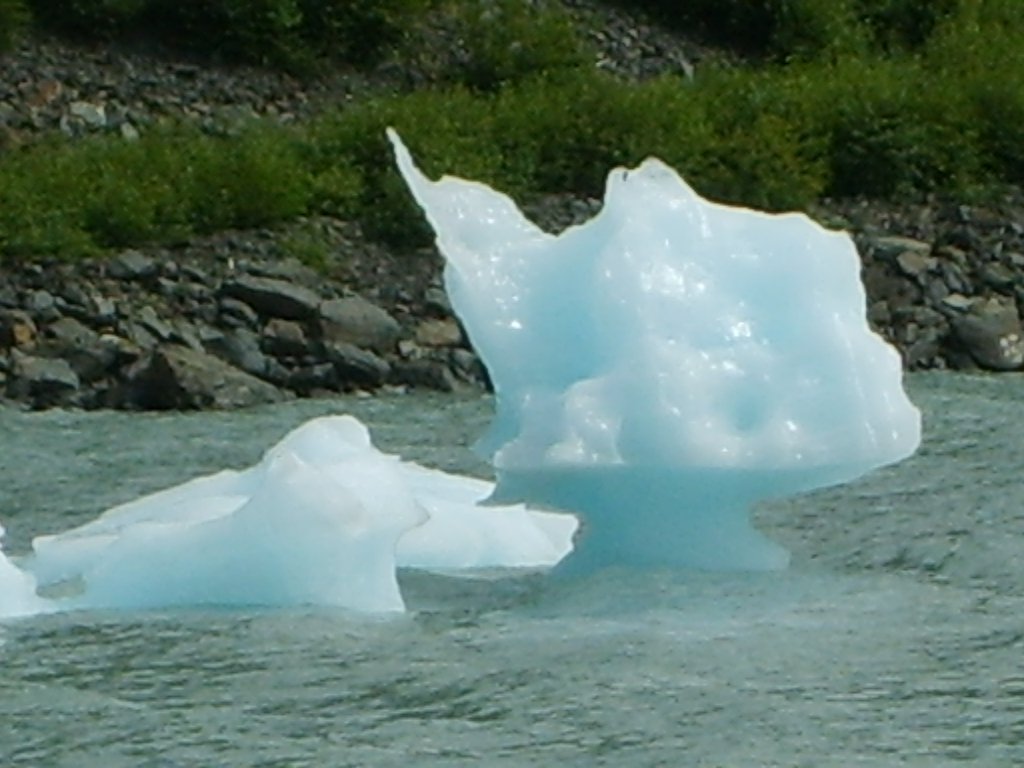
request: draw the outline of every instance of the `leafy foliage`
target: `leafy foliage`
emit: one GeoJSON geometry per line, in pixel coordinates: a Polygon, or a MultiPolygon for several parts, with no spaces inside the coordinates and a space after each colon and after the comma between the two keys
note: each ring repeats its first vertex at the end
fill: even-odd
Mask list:
{"type": "Polygon", "coordinates": [[[837,54],[861,54],[868,51],[918,50],[944,21],[956,17],[969,7],[989,0],[690,0],[680,3],[670,0],[618,0],[621,5],[643,7],[663,21],[680,29],[690,31],[696,28],[711,42],[729,47],[744,55],[781,60],[831,57],[837,54]]]}
{"type": "Polygon", "coordinates": [[[49,142],[3,155],[0,177],[0,252],[8,255],[51,254],[67,257],[92,254],[104,248],[173,239],[223,228],[272,224],[298,215],[306,209],[311,189],[294,137],[270,126],[255,126],[232,140],[207,136],[187,126],[168,126],[133,143],[114,137],[98,137],[76,144],[49,142]]]}
{"type": "MultiPolygon", "coordinates": [[[[609,170],[655,154],[679,170],[697,190],[716,199],[772,209],[802,208],[822,195],[893,197],[935,192],[961,197],[1024,182],[1024,3],[1012,0],[692,0],[686,13],[708,12],[708,24],[761,24],[743,32],[769,55],[760,65],[700,66],[694,79],[668,76],[629,84],[587,65],[586,52],[573,36],[565,15],[539,16],[542,0],[471,0],[441,9],[465,44],[461,58],[438,69],[433,87],[358,103],[298,127],[255,122],[230,136],[213,137],[185,124],[158,125],[136,142],[100,136],[75,143],[59,139],[0,152],[0,256],[49,253],[70,256],[152,240],[167,240],[224,227],[274,224],[303,214],[324,213],[359,220],[369,234],[396,244],[424,243],[430,235],[392,165],[383,129],[396,126],[429,174],[453,173],[487,182],[515,196],[564,191],[599,196],[609,170]]],[[[180,30],[193,29],[242,57],[258,46],[270,60],[288,59],[292,46],[324,51],[354,29],[374,29],[379,42],[424,0],[245,0],[193,0],[173,5],[180,30]],[[209,13],[234,26],[228,38],[218,37],[209,13]]],[[[154,7],[172,0],[61,0],[62,7],[100,12],[107,29],[118,29],[120,14],[133,3],[154,7]]],[[[367,39],[341,44],[346,56],[365,55],[367,39]]]]}
{"type": "Polygon", "coordinates": [[[362,64],[372,61],[404,34],[411,21],[427,4],[428,0],[28,0],[38,21],[46,28],[78,37],[109,39],[146,34],[188,50],[229,60],[266,64],[299,70],[314,66],[318,57],[362,64]]]}
{"type": "Polygon", "coordinates": [[[23,32],[29,21],[29,12],[23,0],[0,0],[0,52],[11,48],[23,32]]]}
{"type": "Polygon", "coordinates": [[[28,0],[34,20],[43,26],[74,37],[107,39],[125,33],[131,28],[145,8],[147,0],[28,0]]]}
{"type": "Polygon", "coordinates": [[[540,73],[579,66],[585,62],[584,50],[565,11],[553,5],[532,0],[472,0],[461,5],[458,23],[458,33],[466,48],[455,79],[475,89],[495,90],[504,85],[540,73]]]}

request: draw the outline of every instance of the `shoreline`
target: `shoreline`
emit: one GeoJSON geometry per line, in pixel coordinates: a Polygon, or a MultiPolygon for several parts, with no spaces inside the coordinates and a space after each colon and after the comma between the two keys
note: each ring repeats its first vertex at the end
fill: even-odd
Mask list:
{"type": "MultiPolygon", "coordinates": [[[[487,387],[486,374],[447,303],[441,281],[442,259],[432,246],[400,253],[367,237],[355,222],[322,216],[299,219],[279,228],[221,232],[169,246],[149,246],[81,260],[31,259],[0,262],[0,399],[33,408],[202,409],[235,407],[332,392],[373,391],[382,387],[420,387],[442,391],[487,387]]],[[[986,208],[935,199],[897,204],[863,200],[824,201],[809,212],[819,223],[851,232],[861,255],[869,324],[901,352],[905,369],[1024,370],[1024,200],[1018,195],[986,208]]],[[[256,117],[284,122],[300,121],[344,101],[385,92],[400,73],[386,67],[371,73],[339,72],[309,83],[255,67],[202,66],[181,58],[68,44],[36,37],[0,57],[10,75],[0,87],[0,151],[56,130],[70,137],[108,131],[130,140],[134,132],[168,115],[222,127],[256,117]]],[[[519,202],[526,215],[553,233],[588,219],[601,206],[599,201],[562,193],[519,202]]],[[[691,43],[641,25],[637,42],[647,69],[701,60],[691,43]]],[[[640,67],[632,49],[619,50],[608,35],[609,60],[640,67]]],[[[606,8],[601,22],[622,31],[638,21],[606,8]]],[[[581,12],[596,12],[585,0],[566,3],[581,12]]]]}

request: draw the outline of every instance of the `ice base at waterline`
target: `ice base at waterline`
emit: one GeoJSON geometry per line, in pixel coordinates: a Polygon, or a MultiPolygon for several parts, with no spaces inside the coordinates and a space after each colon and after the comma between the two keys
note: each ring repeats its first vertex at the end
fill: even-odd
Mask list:
{"type": "Polygon", "coordinates": [[[754,502],[843,482],[913,454],[920,442],[920,414],[904,393],[899,355],[868,327],[858,253],[847,234],[826,230],[801,214],[772,215],[702,200],[672,169],[655,159],[609,173],[603,208],[589,221],[554,237],[529,221],[509,198],[480,183],[451,177],[426,179],[394,131],[389,131],[400,171],[433,228],[446,261],[445,280],[451,302],[491,375],[497,398],[496,418],[477,448],[497,469],[494,502],[551,505],[581,514],[585,529],[565,567],[581,570],[610,564],[769,569],[786,566],[787,553],[752,529],[747,517],[754,502]]]}

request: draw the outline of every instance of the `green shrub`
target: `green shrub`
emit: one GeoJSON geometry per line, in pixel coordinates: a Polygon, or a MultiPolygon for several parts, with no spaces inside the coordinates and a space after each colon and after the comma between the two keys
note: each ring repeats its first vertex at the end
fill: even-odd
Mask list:
{"type": "Polygon", "coordinates": [[[123,34],[135,25],[147,4],[147,0],[29,0],[33,17],[40,24],[55,31],[80,38],[97,39],[109,39],[123,34]]]}
{"type": "Polygon", "coordinates": [[[88,255],[104,248],[178,239],[194,233],[232,227],[265,226],[294,217],[306,211],[312,191],[308,173],[301,161],[295,138],[269,126],[254,127],[231,139],[206,136],[192,128],[181,126],[157,130],[132,143],[113,136],[96,137],[74,144],[55,140],[3,155],[0,159],[0,254],[13,255],[49,253],[62,256],[88,255]]]}
{"type": "MultiPolygon", "coordinates": [[[[57,139],[0,154],[0,254],[76,254],[235,226],[264,226],[314,212],[359,220],[368,234],[396,245],[422,244],[432,236],[394,169],[383,129],[398,128],[428,175],[455,174],[485,182],[520,199],[545,191],[601,195],[609,170],[656,155],[677,169],[701,193],[720,200],[774,209],[804,207],[821,195],[895,197],[937,191],[960,196],[987,185],[1024,182],[1024,5],[1015,0],[963,0],[955,14],[912,23],[911,30],[929,29],[920,44],[913,35],[887,44],[887,53],[855,55],[857,42],[835,47],[832,27],[803,39],[831,41],[825,49],[788,42],[789,59],[761,66],[701,67],[694,80],[671,76],[627,84],[574,58],[519,57],[517,24],[496,23],[492,37],[474,40],[490,74],[481,77],[460,69],[445,86],[363,102],[290,129],[257,121],[228,136],[213,137],[183,125],[157,128],[133,144],[116,137],[95,137],[75,143],[57,139]]],[[[194,0],[180,8],[234,8],[252,21],[246,46],[277,27],[305,40],[310,0],[256,0],[244,9],[238,0],[194,0]],[[297,8],[301,21],[271,11],[297,8]]],[[[787,15],[804,8],[815,19],[834,19],[821,0],[793,0],[787,15]]],[[[723,8],[763,9],[783,0],[729,0],[723,8]]],[[[526,9],[525,0],[496,0],[495,8],[526,9]]],[[[840,9],[867,8],[868,0],[836,0],[840,9]]],[[[399,11],[429,0],[392,0],[399,11]]],[[[792,22],[794,30],[816,28],[806,20],[792,22]]],[[[891,0],[884,8],[918,8],[891,0]]],[[[555,35],[538,50],[554,50],[555,35]]],[[[474,15],[484,7],[471,0],[474,15]]]]}
{"type": "Polygon", "coordinates": [[[858,15],[868,24],[878,47],[888,50],[900,49],[913,50],[921,49],[942,22],[954,18],[963,4],[962,0],[856,0],[858,15]]]}
{"type": "Polygon", "coordinates": [[[778,59],[784,60],[795,59],[811,60],[864,53],[870,45],[870,35],[858,11],[857,0],[777,0],[774,4],[771,37],[767,44],[768,52],[778,59]]]}
{"type": "Polygon", "coordinates": [[[131,143],[109,136],[86,143],[78,154],[65,150],[69,166],[80,170],[71,175],[82,196],[81,228],[98,247],[121,247],[156,240],[178,238],[190,233],[190,194],[188,164],[182,160],[189,156],[187,140],[166,135],[131,143]]]}
{"type": "Polygon", "coordinates": [[[300,28],[301,38],[313,47],[319,55],[325,58],[364,66],[378,61],[391,47],[395,46],[405,37],[417,16],[428,8],[432,0],[299,0],[302,21],[300,28]]]}
{"type": "Polygon", "coordinates": [[[20,37],[29,22],[29,12],[23,0],[0,0],[0,52],[10,49],[20,37]]]}
{"type": "Polygon", "coordinates": [[[627,87],[611,78],[581,72],[545,76],[518,84],[502,92],[493,102],[495,133],[495,155],[503,158],[507,176],[505,185],[511,193],[533,193],[572,190],[588,194],[600,194],[606,172],[624,161],[624,145],[615,140],[629,134],[629,124],[623,124],[623,97],[627,87]]]}
{"type": "Polygon", "coordinates": [[[331,248],[320,233],[308,222],[303,222],[302,225],[290,228],[278,242],[280,257],[294,259],[305,265],[324,273],[331,267],[331,248]]]}
{"type": "Polygon", "coordinates": [[[1016,0],[981,0],[964,6],[960,15],[941,23],[924,50],[924,63],[942,84],[943,90],[951,94],[962,94],[972,105],[971,119],[979,137],[983,161],[991,177],[1010,183],[1024,184],[1024,38],[1024,5],[1016,0]]]}
{"type": "Polygon", "coordinates": [[[844,60],[831,65],[788,68],[777,76],[771,101],[797,128],[806,151],[827,162],[829,177],[826,192],[834,196],[863,195],[886,198],[926,191],[962,192],[975,186],[981,173],[977,126],[969,95],[919,65],[915,60],[861,60],[844,60]]]}
{"type": "Polygon", "coordinates": [[[457,34],[465,45],[464,58],[454,66],[453,79],[475,89],[494,90],[505,84],[522,80],[536,74],[580,66],[586,61],[584,48],[568,15],[562,8],[540,0],[469,0],[458,6],[457,34]]]}
{"type": "Polygon", "coordinates": [[[139,27],[144,31],[150,31],[180,48],[196,51],[208,56],[230,61],[239,61],[286,67],[292,65],[302,48],[299,33],[302,17],[297,0],[144,0],[144,9],[138,16],[139,27]]]}
{"type": "Polygon", "coordinates": [[[831,55],[859,51],[867,41],[867,32],[858,13],[858,0],[690,0],[684,3],[666,0],[618,0],[620,4],[629,7],[639,4],[659,18],[681,31],[691,34],[695,31],[713,44],[726,47],[743,55],[764,59],[814,58],[826,54],[831,55]]]}
{"type": "MultiPolygon", "coordinates": [[[[988,0],[690,0],[682,4],[671,0],[617,0],[627,7],[638,4],[682,31],[692,33],[695,29],[709,41],[755,58],[780,60],[818,58],[861,53],[873,48],[878,51],[919,50],[944,21],[956,18],[988,0]]],[[[1015,0],[995,0],[1006,4],[1015,0]]]]}
{"type": "Polygon", "coordinates": [[[229,138],[207,139],[194,144],[196,154],[192,166],[192,219],[197,230],[203,232],[232,227],[268,226],[306,212],[311,196],[311,186],[308,169],[304,166],[296,140],[282,129],[268,125],[255,125],[236,139],[229,138]]]}
{"type": "Polygon", "coordinates": [[[182,48],[224,60],[249,62],[307,71],[321,59],[340,60],[364,66],[378,59],[381,53],[403,36],[415,16],[431,0],[28,0],[42,26],[64,34],[91,39],[104,39],[146,35],[182,48]]]}
{"type": "Polygon", "coordinates": [[[394,167],[391,149],[385,137],[385,128],[392,125],[416,151],[417,159],[427,174],[451,173],[500,184],[500,158],[492,153],[490,100],[476,96],[465,89],[458,88],[448,91],[426,91],[364,103],[322,119],[308,131],[313,174],[321,179],[325,174],[358,172],[360,179],[356,193],[346,199],[335,200],[330,208],[342,208],[358,218],[367,234],[396,245],[417,245],[429,242],[430,232],[394,167]]]}

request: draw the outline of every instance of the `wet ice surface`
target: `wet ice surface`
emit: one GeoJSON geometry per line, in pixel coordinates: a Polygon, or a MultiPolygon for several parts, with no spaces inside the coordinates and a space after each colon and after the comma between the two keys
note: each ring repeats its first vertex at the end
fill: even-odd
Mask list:
{"type": "Polygon", "coordinates": [[[858,253],[849,234],[826,230],[801,213],[777,215],[705,201],[671,168],[653,157],[632,169],[618,168],[608,173],[602,209],[589,220],[556,236],[542,231],[507,196],[479,182],[446,176],[434,181],[422,174],[395,131],[388,130],[398,168],[433,230],[445,263],[445,289],[495,386],[495,419],[475,448],[496,467],[495,502],[551,505],[580,515],[586,532],[557,569],[578,574],[610,565],[767,570],[786,568],[790,553],[751,528],[748,515],[756,502],[843,483],[913,454],[920,442],[920,414],[903,391],[900,355],[868,326],[858,253]]]}
{"type": "Polygon", "coordinates": [[[379,451],[372,445],[367,427],[346,413],[309,419],[268,450],[258,464],[242,471],[223,470],[109,509],[95,520],[62,533],[34,537],[31,554],[12,562],[0,555],[0,619],[60,610],[143,609],[189,606],[321,606],[380,613],[405,610],[396,577],[397,566],[472,571],[550,567],[570,551],[577,521],[572,515],[478,504],[490,494],[491,482],[431,469],[379,451]]]}
{"type": "MultiPolygon", "coordinates": [[[[326,610],[87,613],[36,618],[0,627],[0,766],[290,766],[493,765],[879,766],[1014,765],[1024,762],[1024,495],[1019,486],[1022,381],[931,376],[911,380],[911,393],[925,411],[927,432],[922,452],[910,462],[834,491],[770,506],[758,516],[761,526],[795,553],[787,572],[754,575],[611,571],[564,583],[541,578],[463,581],[405,572],[401,580],[410,613],[402,618],[372,619],[326,610]]],[[[24,550],[28,536],[87,521],[100,509],[210,469],[249,464],[275,437],[314,413],[349,409],[369,423],[385,449],[452,470],[481,471],[464,447],[488,417],[487,402],[408,398],[298,404],[245,414],[161,417],[0,412],[0,506],[13,534],[12,551],[24,550]]]]}

